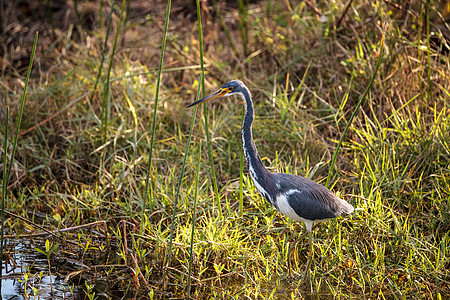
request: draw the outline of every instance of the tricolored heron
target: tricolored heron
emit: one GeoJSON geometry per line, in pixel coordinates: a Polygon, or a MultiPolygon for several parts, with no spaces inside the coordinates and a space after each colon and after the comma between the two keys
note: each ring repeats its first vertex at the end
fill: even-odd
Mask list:
{"type": "MultiPolygon", "coordinates": [[[[343,214],[351,214],[354,210],[352,205],[338,197],[326,187],[307,178],[296,175],[279,173],[271,173],[264,166],[259,155],[254,143],[252,133],[252,126],[254,119],[254,111],[253,104],[250,92],[243,82],[236,80],[232,80],[225,84],[217,91],[187,106],[190,107],[202,102],[211,100],[216,98],[234,95],[240,95],[243,99],[245,103],[245,114],[242,127],[242,145],[249,173],[255,186],[261,195],[275,207],[281,213],[295,220],[304,222],[309,236],[309,251],[308,258],[303,280],[305,280],[312,258],[313,253],[312,234],[312,224],[334,218],[343,214]]],[[[291,247],[288,253],[289,269],[290,272],[290,254],[293,247],[291,247]]]]}

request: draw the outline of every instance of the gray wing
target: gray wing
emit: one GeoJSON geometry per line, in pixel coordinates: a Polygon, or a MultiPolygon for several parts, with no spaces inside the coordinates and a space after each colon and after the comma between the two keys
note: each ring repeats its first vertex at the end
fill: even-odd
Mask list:
{"type": "Polygon", "coordinates": [[[352,205],[336,196],[335,194],[325,187],[307,178],[295,175],[277,173],[275,176],[282,180],[277,181],[280,185],[279,192],[284,194],[287,198],[289,204],[300,217],[310,220],[320,220],[334,218],[342,214],[348,214],[352,213],[354,209],[352,205]]]}

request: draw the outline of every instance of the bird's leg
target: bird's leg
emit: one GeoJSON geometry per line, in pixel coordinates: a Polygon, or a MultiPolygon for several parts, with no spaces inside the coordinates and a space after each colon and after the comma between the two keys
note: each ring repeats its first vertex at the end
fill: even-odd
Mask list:
{"type": "MultiPolygon", "coordinates": [[[[313,230],[319,225],[315,223],[312,227],[311,232],[308,231],[303,233],[294,243],[292,243],[288,252],[287,258],[288,262],[288,273],[291,278],[293,276],[291,259],[292,251],[297,249],[296,247],[298,243],[302,240],[307,233],[309,233],[310,244],[309,245],[310,248],[308,257],[312,256],[311,255],[311,251],[313,250],[312,245],[312,230],[313,230]]],[[[297,250],[295,254],[296,261],[298,261],[298,252],[297,250]]],[[[307,266],[307,270],[309,267],[310,263],[310,259],[308,259],[307,266]]],[[[306,271],[304,276],[305,278],[306,276],[306,271]]]]}
{"type": "MultiPolygon", "coordinates": [[[[297,249],[297,245],[303,238],[306,234],[308,232],[306,232],[302,234],[299,239],[298,239],[293,243],[291,245],[289,249],[287,257],[288,263],[288,270],[289,276],[293,277],[292,270],[291,256],[293,252],[293,251],[297,249]]],[[[298,259],[298,253],[296,250],[294,253],[295,258],[296,262],[298,259]]]]}
{"type": "Polygon", "coordinates": [[[307,263],[305,271],[303,278],[303,282],[305,282],[307,274],[308,274],[309,269],[313,256],[313,242],[312,231],[309,231],[309,251],[307,263]]]}

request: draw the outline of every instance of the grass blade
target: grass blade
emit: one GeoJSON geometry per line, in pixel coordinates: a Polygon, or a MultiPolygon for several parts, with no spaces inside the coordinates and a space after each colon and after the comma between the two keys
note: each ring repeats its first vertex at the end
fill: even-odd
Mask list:
{"type": "Polygon", "coordinates": [[[382,60],[383,49],[385,36],[385,30],[383,30],[382,37],[380,45],[380,51],[378,55],[378,60],[373,74],[369,82],[369,83],[354,109],[350,118],[347,123],[347,124],[342,133],[336,148],[333,154],[332,160],[330,166],[325,186],[329,187],[331,177],[339,150],[343,140],[349,128],[357,114],[361,105],[363,104],[368,93],[372,86],[382,60]]]}
{"type": "MultiPolygon", "coordinates": [[[[240,157],[239,182],[239,216],[242,217],[243,215],[243,190],[244,170],[244,153],[242,147],[240,147],[240,157]]],[[[243,115],[242,118],[243,119],[245,115],[245,110],[243,110],[242,115],[243,115]]]]}
{"type": "Polygon", "coordinates": [[[246,0],[240,0],[238,1],[239,21],[239,30],[241,38],[245,56],[248,56],[248,1],[246,0]]]}
{"type": "MultiPolygon", "coordinates": [[[[5,261],[3,259],[3,255],[4,227],[4,218],[5,204],[7,184],[7,178],[10,176],[7,176],[7,154],[8,134],[9,112],[9,108],[7,105],[6,110],[6,117],[4,137],[4,141],[3,164],[3,183],[2,187],[1,210],[1,234],[0,255],[1,261],[5,261]]],[[[0,277],[2,276],[3,266],[0,266],[0,277]]]]}
{"type": "Polygon", "coordinates": [[[3,255],[4,221],[4,206],[6,195],[6,190],[8,185],[8,181],[14,159],[18,139],[19,135],[20,124],[21,124],[28,85],[34,59],[38,38],[38,32],[36,32],[29,64],[26,78],[23,92],[21,97],[20,106],[14,141],[13,142],[13,147],[11,155],[11,159],[8,166],[5,172],[7,157],[7,129],[8,123],[9,107],[7,107],[6,115],[5,134],[5,149],[4,156],[3,179],[2,202],[1,218],[2,222],[1,239],[1,246],[0,244],[2,261],[3,261],[3,255]]]}
{"type": "Polygon", "coordinates": [[[105,143],[107,138],[106,133],[107,129],[108,117],[110,102],[110,78],[116,48],[119,34],[122,22],[124,9],[127,0],[123,0],[120,14],[118,26],[114,41],[110,58],[109,65],[107,73],[107,78],[104,86],[104,90],[102,110],[102,126],[104,137],[104,141],[105,143]]]}
{"type": "Polygon", "coordinates": [[[427,53],[427,99],[429,105],[431,102],[431,59],[430,38],[430,1],[428,0],[426,2],[426,33],[427,53]]]}
{"type": "Polygon", "coordinates": [[[146,200],[148,196],[149,184],[149,179],[152,163],[152,158],[154,142],[154,138],[156,125],[156,120],[158,104],[160,85],[162,70],[163,61],[165,48],[166,44],[166,39],[168,27],[169,19],[171,4],[171,0],[168,0],[165,18],[165,23],[161,48],[160,57],[155,95],[155,100],[153,114],[151,132],[150,148],[149,151],[148,166],[146,174],[145,187],[144,193],[141,204],[142,208],[141,225],[141,233],[143,233],[144,227],[145,222],[146,200]]]}
{"type": "Polygon", "coordinates": [[[200,168],[202,143],[200,142],[199,144],[198,157],[195,186],[194,197],[193,210],[192,214],[191,235],[190,246],[189,259],[188,276],[187,289],[188,299],[190,298],[191,282],[191,275],[193,255],[193,245],[195,229],[196,217],[197,202],[198,192],[199,178],[200,168]]]}
{"type": "MultiPolygon", "coordinates": [[[[222,210],[220,205],[220,201],[218,188],[216,176],[214,169],[214,162],[212,154],[211,145],[211,140],[209,132],[208,119],[208,112],[206,108],[206,102],[203,105],[204,120],[206,136],[207,147],[210,164],[210,169],[213,183],[215,200],[216,206],[218,210],[220,217],[223,217],[222,210]]],[[[202,74],[204,74],[203,44],[203,40],[201,20],[201,16],[199,0],[196,0],[198,21],[199,39],[200,61],[202,74]]],[[[204,97],[205,95],[205,90],[204,75],[201,78],[201,84],[204,97]]]]}
{"type": "MultiPolygon", "coordinates": [[[[112,20],[112,15],[114,11],[113,7],[115,6],[111,5],[111,10],[108,19],[107,29],[103,47],[101,55],[100,65],[99,66],[92,94],[90,101],[92,101],[93,96],[96,91],[103,67],[103,66],[105,59],[105,55],[107,47],[107,42],[109,37],[112,20]]],[[[100,21],[100,25],[102,25],[102,21],[100,21]]],[[[102,1],[99,2],[102,3],[102,1]]],[[[101,8],[100,11],[101,13],[101,8]]]]}
{"type": "MultiPolygon", "coordinates": [[[[195,119],[197,110],[197,105],[194,109],[193,116],[191,122],[190,129],[186,146],[183,160],[180,174],[178,182],[174,199],[174,205],[173,210],[171,227],[169,237],[169,254],[167,264],[170,264],[171,259],[172,255],[173,239],[173,233],[176,219],[177,206],[179,197],[179,193],[184,173],[186,159],[188,155],[189,151],[194,124],[195,119]]],[[[198,100],[198,96],[200,95],[200,83],[197,90],[197,96],[195,100],[198,100]]],[[[203,76],[203,72],[201,72],[199,82],[201,81],[203,76]]]]}

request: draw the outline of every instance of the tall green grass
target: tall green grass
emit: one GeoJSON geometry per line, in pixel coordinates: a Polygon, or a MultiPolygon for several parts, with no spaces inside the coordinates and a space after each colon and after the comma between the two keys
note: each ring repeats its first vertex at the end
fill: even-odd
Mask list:
{"type": "MultiPolygon", "coordinates": [[[[106,74],[106,79],[103,87],[103,91],[102,98],[103,96],[102,109],[102,122],[101,122],[104,139],[104,143],[106,143],[107,135],[107,128],[109,120],[110,110],[111,105],[110,100],[111,102],[110,87],[110,80],[113,63],[115,57],[115,53],[120,30],[122,24],[123,16],[126,0],[123,0],[119,17],[119,21],[112,48],[108,68],[106,74]]],[[[100,63],[99,74],[101,71],[101,65],[100,63]]],[[[108,36],[108,33],[105,39],[105,43],[108,36]]]]}
{"type": "Polygon", "coordinates": [[[340,137],[332,158],[325,186],[329,187],[330,182],[337,156],[339,152],[342,142],[344,139],[346,134],[358,112],[361,106],[365,101],[368,94],[377,75],[378,70],[381,64],[383,52],[385,35],[385,32],[383,32],[379,47],[378,59],[376,64],[375,69],[366,88],[364,92],[361,96],[353,110],[353,111],[340,137]]]}
{"type": "MultiPolygon", "coordinates": [[[[151,14],[144,19],[133,16],[133,3],[126,2],[128,20],[114,38],[126,36],[109,59],[109,91],[96,91],[102,69],[102,52],[109,34],[108,26],[114,29],[123,17],[113,8],[107,25],[92,33],[85,32],[77,43],[58,53],[50,70],[43,67],[31,79],[34,91],[28,94],[22,124],[25,132],[17,142],[12,183],[2,201],[22,218],[5,218],[7,238],[28,237],[31,223],[50,231],[64,227],[65,232],[58,232],[71,248],[61,243],[58,258],[81,262],[76,267],[92,286],[101,286],[94,278],[105,278],[116,285],[101,292],[144,298],[292,299],[313,297],[354,298],[448,298],[450,236],[449,232],[450,140],[448,57],[432,48],[434,2],[411,5],[406,18],[384,1],[360,1],[311,4],[303,1],[250,3],[240,9],[219,1],[215,11],[197,1],[197,18],[189,18],[182,6],[172,10],[170,1],[164,12],[151,14]],[[333,191],[356,207],[354,215],[319,224],[314,236],[315,255],[308,283],[285,279],[289,246],[305,231],[302,224],[282,216],[256,192],[242,160],[240,134],[243,106],[240,99],[228,98],[205,105],[202,118],[196,118],[197,110],[186,110],[184,106],[233,78],[242,79],[252,92],[256,115],[253,127],[255,143],[266,167],[272,171],[299,174],[323,183],[333,181],[333,191]],[[104,219],[106,228],[68,230],[73,226],[87,224],[104,219]],[[103,100],[109,98],[105,145],[102,119],[97,118],[104,109],[103,100]],[[88,92],[92,95],[89,105],[74,101],[88,92]],[[422,34],[429,17],[430,34],[422,34]]],[[[0,92],[9,103],[20,103],[21,97],[15,76],[0,80],[0,92]]],[[[302,273],[306,264],[307,243],[299,243],[294,272],[302,273]]],[[[12,109],[7,116],[17,124],[19,112],[12,109]]],[[[57,272],[71,279],[70,272],[62,267],[57,272]]],[[[41,66],[45,66],[44,56],[39,54],[41,66]]],[[[60,266],[55,259],[50,266],[60,266]]]]}
{"type": "MultiPolygon", "coordinates": [[[[5,123],[4,136],[3,165],[2,176],[3,178],[2,187],[1,210],[1,227],[0,252],[0,256],[3,262],[4,234],[4,226],[5,204],[6,192],[8,183],[7,166],[8,136],[9,111],[9,107],[6,107],[6,119],[5,123]]],[[[2,276],[3,268],[3,263],[0,272],[0,276],[2,276]]]]}
{"type": "MultiPolygon", "coordinates": [[[[145,218],[147,198],[149,195],[149,181],[152,168],[153,151],[156,125],[158,105],[159,93],[161,81],[161,77],[163,66],[163,62],[166,43],[166,37],[168,28],[170,11],[171,5],[171,0],[168,0],[167,7],[165,17],[165,22],[161,48],[159,66],[158,70],[156,87],[155,96],[155,100],[153,112],[151,132],[151,136],[149,148],[149,153],[148,164],[145,182],[145,186],[144,195],[142,199],[141,211],[141,232],[143,232],[146,218],[145,218]]],[[[151,193],[149,197],[152,197],[151,193]]],[[[170,258],[170,251],[169,256],[170,258]]]]}
{"type": "MultiPolygon", "coordinates": [[[[100,62],[98,68],[97,74],[94,85],[91,98],[91,103],[95,92],[97,91],[97,87],[100,80],[103,68],[104,61],[106,56],[105,56],[107,49],[107,43],[109,38],[112,20],[112,17],[114,10],[112,5],[108,18],[107,27],[103,46],[101,51],[101,55],[100,62]]],[[[102,24],[102,16],[100,13],[100,24],[102,24]]],[[[102,10],[102,6],[101,4],[99,11],[99,14],[102,10]]]]}
{"type": "MultiPolygon", "coordinates": [[[[210,165],[210,169],[211,175],[214,191],[216,208],[218,212],[220,217],[223,217],[222,210],[220,202],[220,198],[214,166],[214,160],[211,148],[211,139],[209,129],[208,113],[206,103],[204,103],[203,106],[204,125],[205,129],[207,147],[210,165]]],[[[201,11],[200,4],[199,0],[196,0],[197,13],[198,31],[199,48],[200,60],[201,71],[203,75],[200,82],[202,89],[202,93],[203,97],[206,96],[205,86],[204,69],[203,44],[203,36],[201,15],[201,11]]]]}
{"type": "MultiPolygon", "coordinates": [[[[16,122],[14,139],[12,145],[12,151],[10,155],[10,159],[9,164],[7,159],[8,155],[8,137],[9,115],[10,111],[8,105],[6,108],[6,115],[4,136],[3,171],[1,209],[1,231],[0,252],[0,256],[4,262],[3,252],[4,250],[4,242],[5,220],[4,218],[6,206],[5,205],[8,194],[8,184],[13,164],[18,141],[20,127],[21,125],[29,82],[37,45],[39,33],[36,31],[33,45],[23,90],[20,100],[20,105],[18,117],[16,122]]],[[[3,268],[3,262],[0,271],[0,277],[2,276],[3,268]]]]}
{"type": "Polygon", "coordinates": [[[190,244],[189,253],[189,263],[188,272],[187,291],[187,295],[188,299],[190,297],[191,289],[192,268],[193,258],[194,236],[195,232],[195,226],[197,218],[196,214],[197,206],[198,189],[199,179],[201,156],[202,143],[199,143],[198,157],[197,164],[198,164],[196,174],[193,202],[192,220],[191,225],[192,229],[191,230],[190,244]]]}

